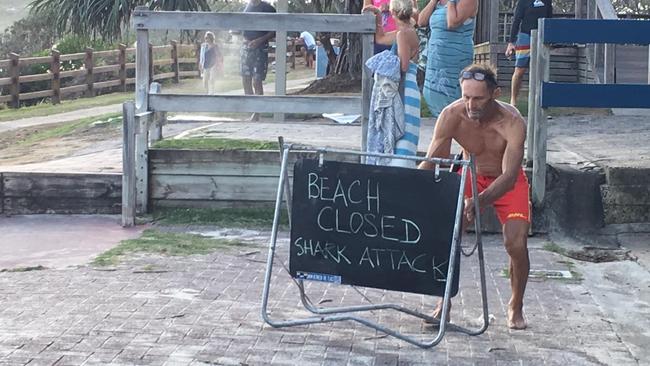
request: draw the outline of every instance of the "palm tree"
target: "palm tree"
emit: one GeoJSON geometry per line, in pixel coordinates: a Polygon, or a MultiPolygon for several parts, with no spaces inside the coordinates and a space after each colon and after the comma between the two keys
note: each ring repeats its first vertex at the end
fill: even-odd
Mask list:
{"type": "Polygon", "coordinates": [[[113,41],[121,38],[122,30],[129,27],[131,14],[135,7],[149,3],[149,8],[155,10],[209,11],[210,7],[207,0],[156,0],[152,1],[140,0],[34,0],[30,5],[33,14],[45,13],[56,13],[55,22],[56,29],[60,34],[71,33],[95,39],[99,38],[109,41],[113,41]]]}

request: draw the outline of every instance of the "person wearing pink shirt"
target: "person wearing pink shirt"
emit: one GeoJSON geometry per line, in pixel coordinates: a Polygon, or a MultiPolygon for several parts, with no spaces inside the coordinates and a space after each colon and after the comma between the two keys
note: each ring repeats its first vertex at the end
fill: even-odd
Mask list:
{"type": "MultiPolygon", "coordinates": [[[[384,32],[388,32],[397,30],[397,26],[389,10],[389,6],[390,0],[364,0],[363,8],[369,5],[372,5],[381,10],[382,24],[384,32]]],[[[391,45],[384,45],[375,43],[374,48],[374,54],[390,49],[391,45]]]]}

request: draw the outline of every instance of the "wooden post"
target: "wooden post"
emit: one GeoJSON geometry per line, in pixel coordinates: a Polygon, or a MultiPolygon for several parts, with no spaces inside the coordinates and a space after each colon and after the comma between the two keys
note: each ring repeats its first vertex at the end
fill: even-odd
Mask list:
{"type": "MultiPolygon", "coordinates": [[[[275,96],[282,96],[286,95],[286,82],[287,64],[286,60],[287,48],[287,31],[277,31],[275,35],[276,42],[275,57],[275,96]]],[[[277,11],[280,13],[288,13],[288,0],[277,0],[276,5],[277,11]]],[[[274,113],[274,121],[279,122],[283,121],[286,116],[282,113],[274,113]]]]}
{"type": "MultiPolygon", "coordinates": [[[[538,107],[536,110],[534,136],[534,156],[532,184],[532,196],[533,204],[537,207],[541,207],[543,203],[545,193],[546,175],[547,131],[547,122],[545,116],[545,111],[542,107],[542,96],[541,87],[537,89],[536,98],[536,104],[538,107]]],[[[537,76],[538,84],[549,81],[550,48],[544,44],[544,20],[543,18],[539,20],[537,38],[537,76]]]]}
{"type": "Polygon", "coordinates": [[[199,79],[201,77],[200,64],[201,45],[198,41],[196,44],[195,42],[195,46],[196,64],[196,68],[199,79]]]}
{"type": "MultiPolygon", "coordinates": [[[[150,143],[153,143],[162,139],[162,129],[166,116],[165,112],[154,112],[154,117],[149,130],[150,143]]],[[[157,82],[152,82],[150,88],[150,94],[157,94],[161,93],[161,84],[157,82]]]]}
{"type": "MultiPolygon", "coordinates": [[[[489,41],[491,45],[497,43],[498,43],[498,35],[499,31],[498,27],[499,13],[499,1],[490,1],[489,7],[489,11],[490,15],[488,19],[489,19],[489,41]]],[[[496,66],[497,62],[491,60],[494,66],[496,66]]]]}
{"type": "Polygon", "coordinates": [[[527,116],[528,121],[527,124],[527,140],[526,144],[527,148],[526,153],[526,166],[532,167],[533,163],[533,149],[535,145],[534,140],[534,131],[536,111],[539,108],[536,97],[539,93],[539,89],[540,85],[537,79],[538,74],[537,67],[537,30],[532,30],[530,38],[530,54],[529,77],[528,111],[527,116]]]}
{"type": "Polygon", "coordinates": [[[294,69],[295,69],[296,63],[295,52],[296,54],[296,43],[295,39],[291,39],[290,43],[291,61],[291,68],[294,69]]]}
{"type": "MultiPolygon", "coordinates": [[[[148,110],[148,92],[149,84],[151,80],[150,75],[150,63],[149,40],[149,34],[147,29],[138,29],[136,32],[136,82],[135,93],[136,113],[141,113],[148,110]]],[[[147,6],[137,6],[135,12],[148,10],[147,6]]]]}
{"type": "Polygon", "coordinates": [[[60,104],[60,52],[56,50],[51,50],[51,61],[50,70],[52,74],[51,86],[52,92],[52,96],[51,98],[52,104],[60,104]]]}
{"type": "Polygon", "coordinates": [[[126,79],[126,50],[127,46],[124,44],[119,44],[119,53],[118,60],[120,68],[119,71],[120,87],[120,91],[122,92],[126,92],[127,90],[126,79]]]}
{"type": "MultiPolygon", "coordinates": [[[[373,55],[374,39],[374,34],[363,34],[361,42],[362,46],[362,100],[361,113],[362,117],[361,122],[362,126],[361,147],[361,151],[367,151],[367,143],[368,123],[370,103],[370,99],[372,90],[373,79],[371,74],[365,65],[367,60],[373,55]]],[[[365,158],[362,158],[362,163],[365,163],[365,158]]],[[[366,16],[372,16],[369,12],[366,16]]]]}
{"type": "Polygon", "coordinates": [[[615,50],[616,44],[604,44],[604,84],[615,84],[615,50]]]}
{"type": "Polygon", "coordinates": [[[153,45],[149,43],[148,46],[148,60],[149,58],[148,69],[149,81],[153,81],[154,73],[154,64],[153,49],[153,45]]]}
{"type": "Polygon", "coordinates": [[[122,227],[129,227],[135,225],[136,204],[135,163],[135,104],[131,101],[123,103],[123,132],[122,163],[123,167],[122,184],[122,227]]]}
{"type": "Polygon", "coordinates": [[[20,56],[15,53],[10,53],[10,57],[9,76],[11,79],[10,89],[10,93],[12,97],[10,106],[13,108],[20,108],[20,101],[19,97],[20,93],[20,83],[19,79],[20,73],[20,56]]]}
{"type": "Polygon", "coordinates": [[[171,55],[172,63],[171,67],[174,74],[172,81],[174,83],[179,83],[179,73],[178,52],[178,48],[177,41],[173,40],[171,42],[170,40],[171,48],[171,55]]]}
{"type": "Polygon", "coordinates": [[[93,55],[93,48],[87,47],[86,46],[85,51],[84,67],[86,70],[86,83],[87,87],[85,95],[87,97],[94,97],[94,81],[93,68],[94,64],[93,55]]]}
{"type": "Polygon", "coordinates": [[[136,212],[140,213],[144,213],[148,212],[148,152],[149,130],[149,117],[143,118],[139,118],[136,114],[135,126],[137,133],[135,137],[135,166],[136,188],[136,212]]]}
{"type": "Polygon", "coordinates": [[[574,7],[575,11],[574,15],[575,19],[580,19],[584,17],[584,13],[586,5],[584,0],[575,0],[574,7]]]}

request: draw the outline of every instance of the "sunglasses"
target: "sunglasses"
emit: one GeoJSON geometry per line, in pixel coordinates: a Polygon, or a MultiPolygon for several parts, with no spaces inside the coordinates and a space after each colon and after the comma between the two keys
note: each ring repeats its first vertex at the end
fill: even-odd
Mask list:
{"type": "Polygon", "coordinates": [[[482,72],[463,71],[460,75],[460,79],[462,80],[469,79],[473,79],[479,81],[485,81],[491,83],[491,84],[496,86],[498,85],[495,79],[490,75],[489,75],[482,72]]]}

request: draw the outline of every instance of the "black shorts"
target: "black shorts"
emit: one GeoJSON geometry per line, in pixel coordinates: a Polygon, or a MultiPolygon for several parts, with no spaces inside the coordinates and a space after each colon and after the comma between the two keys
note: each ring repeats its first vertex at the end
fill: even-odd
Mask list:
{"type": "Polygon", "coordinates": [[[249,76],[255,79],[262,80],[266,78],[268,67],[268,54],[269,50],[267,45],[257,48],[249,48],[247,44],[243,44],[240,50],[240,76],[249,76]]]}

